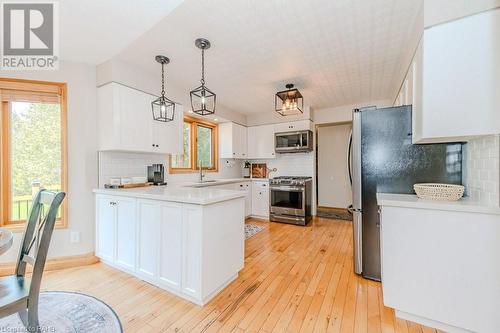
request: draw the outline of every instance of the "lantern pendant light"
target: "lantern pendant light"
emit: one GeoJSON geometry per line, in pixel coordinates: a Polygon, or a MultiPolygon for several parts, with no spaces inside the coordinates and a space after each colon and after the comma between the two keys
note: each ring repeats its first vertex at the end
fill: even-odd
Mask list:
{"type": "Polygon", "coordinates": [[[152,107],[153,119],[162,122],[166,122],[173,121],[174,117],[175,109],[175,103],[169,99],[165,97],[165,91],[164,87],[165,85],[165,81],[164,66],[170,62],[169,58],[165,56],[161,55],[157,55],[155,58],[156,61],[161,64],[162,77],[162,81],[161,96],[157,99],[151,103],[152,107]]]}
{"type": "Polygon", "coordinates": [[[204,54],[205,50],[209,49],[211,45],[207,39],[199,38],[195,40],[195,45],[202,51],[201,64],[202,74],[200,82],[201,82],[201,85],[190,92],[191,107],[193,112],[203,116],[209,115],[215,113],[216,105],[216,94],[209,89],[205,86],[204,59],[204,54]]]}
{"type": "Polygon", "coordinates": [[[275,96],[275,111],[283,116],[296,115],[303,113],[303,97],[297,88],[292,88],[295,86],[290,83],[286,85],[287,90],[283,91],[277,92],[275,96]]]}

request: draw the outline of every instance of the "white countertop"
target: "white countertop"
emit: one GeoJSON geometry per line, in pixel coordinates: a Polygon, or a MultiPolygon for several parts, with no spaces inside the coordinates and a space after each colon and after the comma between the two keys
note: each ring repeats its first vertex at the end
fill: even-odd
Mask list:
{"type": "Polygon", "coordinates": [[[467,212],[475,213],[494,214],[500,215],[500,207],[490,206],[480,202],[472,200],[466,197],[463,198],[457,201],[435,201],[420,199],[416,195],[406,194],[377,193],[377,202],[379,206],[407,207],[408,208],[426,209],[467,212]]]}
{"type": "Polygon", "coordinates": [[[156,200],[205,205],[221,202],[237,198],[245,197],[245,192],[241,191],[229,190],[206,187],[196,188],[192,187],[170,186],[153,186],[141,188],[125,189],[93,189],[94,194],[95,193],[131,197],[156,200]]]}
{"type": "Polygon", "coordinates": [[[180,186],[190,187],[194,187],[196,188],[213,186],[229,184],[233,183],[246,182],[256,181],[269,182],[269,178],[232,178],[230,179],[215,179],[213,180],[209,179],[205,180],[202,182],[191,182],[181,183],[180,186]]]}

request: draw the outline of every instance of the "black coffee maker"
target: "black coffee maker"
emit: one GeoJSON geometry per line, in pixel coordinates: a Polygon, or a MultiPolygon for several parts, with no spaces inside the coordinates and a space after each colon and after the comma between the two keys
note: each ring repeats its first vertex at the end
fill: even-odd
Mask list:
{"type": "Polygon", "coordinates": [[[164,180],[164,168],[163,164],[154,164],[152,165],[147,167],[148,171],[148,182],[150,182],[157,186],[162,185],[167,185],[167,184],[164,180]]]}

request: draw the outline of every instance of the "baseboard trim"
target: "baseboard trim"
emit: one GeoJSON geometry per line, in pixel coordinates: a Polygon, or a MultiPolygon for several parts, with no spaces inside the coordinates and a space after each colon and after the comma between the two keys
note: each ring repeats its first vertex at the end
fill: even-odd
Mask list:
{"type": "MultiPolygon", "coordinates": [[[[48,271],[57,270],[75,267],[89,265],[94,264],[100,261],[100,260],[93,252],[85,254],[72,256],[68,256],[52,258],[47,260],[44,271],[48,271]]],[[[16,263],[4,263],[0,265],[0,276],[4,276],[11,275],[15,274],[15,269],[16,263]]],[[[27,265],[27,271],[29,272],[33,271],[31,265],[27,265]]]]}

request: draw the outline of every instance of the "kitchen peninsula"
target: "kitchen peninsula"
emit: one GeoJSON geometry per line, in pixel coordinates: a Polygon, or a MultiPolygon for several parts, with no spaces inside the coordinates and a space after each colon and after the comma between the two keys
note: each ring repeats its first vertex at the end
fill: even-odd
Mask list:
{"type": "Polygon", "coordinates": [[[244,245],[245,193],[238,191],[211,188],[169,187],[160,186],[134,189],[94,189],[96,200],[96,255],[105,263],[128,273],[199,305],[205,304],[237,277],[244,264],[244,245]]]}

